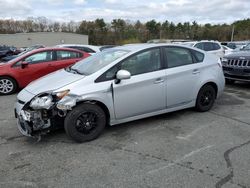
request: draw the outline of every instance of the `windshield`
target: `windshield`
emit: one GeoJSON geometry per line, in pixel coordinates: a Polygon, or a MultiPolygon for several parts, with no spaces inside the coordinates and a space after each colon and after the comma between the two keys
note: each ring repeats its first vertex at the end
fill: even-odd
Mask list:
{"type": "Polygon", "coordinates": [[[89,75],[96,72],[97,71],[113,62],[119,58],[125,55],[129,52],[128,50],[113,49],[107,50],[98,53],[83,60],[77,63],[70,68],[80,73],[85,75],[89,75]]]}

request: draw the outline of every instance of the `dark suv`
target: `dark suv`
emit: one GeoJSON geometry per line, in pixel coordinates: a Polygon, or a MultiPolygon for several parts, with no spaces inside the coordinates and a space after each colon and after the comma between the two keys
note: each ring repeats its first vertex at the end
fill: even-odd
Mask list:
{"type": "Polygon", "coordinates": [[[15,47],[5,46],[0,46],[0,59],[4,57],[12,55],[16,55],[17,49],[15,47]]]}
{"type": "Polygon", "coordinates": [[[250,43],[244,47],[241,51],[235,52],[228,55],[223,58],[222,62],[224,74],[227,83],[232,83],[235,81],[243,81],[250,82],[250,43]]]}

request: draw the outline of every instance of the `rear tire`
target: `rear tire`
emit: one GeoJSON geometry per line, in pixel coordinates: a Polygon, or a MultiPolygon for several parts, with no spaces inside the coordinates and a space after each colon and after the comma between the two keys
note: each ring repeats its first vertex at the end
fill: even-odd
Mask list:
{"type": "Polygon", "coordinates": [[[4,76],[2,77],[0,77],[0,95],[7,95],[12,94],[17,90],[18,86],[17,81],[12,78],[4,76]]]}
{"type": "Polygon", "coordinates": [[[216,92],[214,88],[210,85],[204,85],[200,90],[197,97],[196,102],[196,107],[195,105],[196,110],[200,112],[204,112],[210,110],[212,107],[214,103],[216,96],[216,92]]]}
{"type": "Polygon", "coordinates": [[[90,141],[95,139],[101,134],[105,127],[106,123],[106,117],[105,113],[102,108],[97,105],[93,104],[84,103],[77,106],[71,111],[68,113],[65,119],[64,123],[64,127],[67,135],[71,138],[77,142],[83,142],[90,141]]]}

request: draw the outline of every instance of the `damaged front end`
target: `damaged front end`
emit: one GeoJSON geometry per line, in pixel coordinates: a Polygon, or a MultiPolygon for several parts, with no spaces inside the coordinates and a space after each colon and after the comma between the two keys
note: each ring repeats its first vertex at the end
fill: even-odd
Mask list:
{"type": "Polygon", "coordinates": [[[18,114],[17,116],[18,120],[18,127],[21,133],[26,136],[30,136],[35,137],[63,127],[64,121],[65,115],[66,117],[68,111],[72,109],[76,104],[78,100],[78,96],[70,94],[69,90],[54,93],[53,92],[49,93],[43,93],[36,96],[26,103],[18,114]]]}

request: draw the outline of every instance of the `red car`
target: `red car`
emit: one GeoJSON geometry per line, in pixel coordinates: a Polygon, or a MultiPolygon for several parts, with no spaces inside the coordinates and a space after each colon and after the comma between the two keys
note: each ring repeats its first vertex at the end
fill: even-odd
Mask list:
{"type": "Polygon", "coordinates": [[[88,53],[74,49],[64,48],[40,48],[42,49],[37,49],[27,53],[12,60],[6,63],[0,63],[0,94],[5,95],[14,93],[18,88],[22,88],[29,84],[30,82],[47,74],[62,68],[64,68],[77,62],[80,60],[90,56],[88,53]]]}

